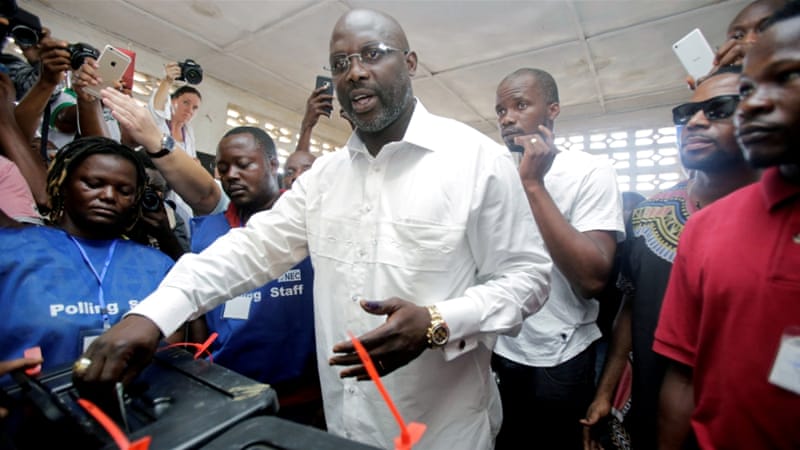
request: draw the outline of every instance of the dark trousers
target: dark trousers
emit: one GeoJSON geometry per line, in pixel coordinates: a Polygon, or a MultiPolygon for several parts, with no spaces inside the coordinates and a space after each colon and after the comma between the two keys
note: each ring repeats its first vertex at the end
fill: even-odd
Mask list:
{"type": "Polygon", "coordinates": [[[579,421],[585,414],[594,394],[594,382],[595,346],[592,345],[574,358],[557,366],[548,368],[532,367],[516,363],[496,354],[492,355],[492,367],[497,377],[502,404],[503,422],[496,441],[496,450],[520,449],[555,450],[582,449],[582,426],[579,421]]]}

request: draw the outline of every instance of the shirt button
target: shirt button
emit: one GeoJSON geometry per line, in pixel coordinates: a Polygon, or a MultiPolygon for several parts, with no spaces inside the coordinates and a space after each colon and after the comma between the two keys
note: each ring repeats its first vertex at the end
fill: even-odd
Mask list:
{"type": "Polygon", "coordinates": [[[354,394],[355,392],[355,388],[352,386],[347,386],[346,389],[347,392],[351,394],[354,394]]]}
{"type": "Polygon", "coordinates": [[[367,205],[364,206],[364,211],[366,212],[370,212],[371,210],[371,206],[367,205]]]}

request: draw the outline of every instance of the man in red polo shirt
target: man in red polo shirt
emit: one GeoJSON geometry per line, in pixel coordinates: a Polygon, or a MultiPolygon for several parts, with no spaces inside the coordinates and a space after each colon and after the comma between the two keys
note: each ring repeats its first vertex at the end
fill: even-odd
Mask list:
{"type": "Polygon", "coordinates": [[[741,101],[735,116],[738,140],[750,165],[766,169],[760,181],[729,195],[692,216],[682,234],[655,336],[654,350],[673,362],[662,384],[659,431],[660,449],[680,448],[692,431],[701,449],[745,448],[800,449],[800,260],[800,2],[794,0],[766,23],[762,36],[746,56],[740,84],[741,101]]]}

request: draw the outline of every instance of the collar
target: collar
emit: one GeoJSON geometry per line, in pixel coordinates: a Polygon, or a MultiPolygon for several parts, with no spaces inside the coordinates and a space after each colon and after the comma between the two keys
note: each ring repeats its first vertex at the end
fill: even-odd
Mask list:
{"type": "Polygon", "coordinates": [[[800,186],[789,183],[781,176],[778,167],[771,167],[764,171],[761,180],[761,187],[767,207],[771,210],[779,207],[779,204],[793,197],[800,195],[800,186]]]}
{"type": "MultiPolygon", "coordinates": [[[[233,202],[230,202],[224,214],[225,217],[232,229],[233,228],[237,228],[243,226],[240,213],[233,202]]],[[[279,189],[279,197],[288,190],[285,189],[279,189]]]]}
{"type": "MultiPolygon", "coordinates": [[[[414,110],[409,124],[401,141],[387,143],[384,147],[395,145],[399,142],[411,145],[429,151],[435,151],[437,147],[441,144],[440,140],[436,138],[436,133],[430,133],[431,124],[431,119],[437,117],[432,114],[424,107],[419,99],[415,97],[414,110]]],[[[362,154],[371,157],[365,145],[356,132],[354,131],[348,140],[346,146],[351,155],[351,158],[358,154],[362,154]]]]}
{"type": "Polygon", "coordinates": [[[233,202],[231,202],[228,207],[224,213],[224,216],[228,222],[231,228],[237,228],[243,226],[242,221],[240,216],[238,210],[233,202]]]}

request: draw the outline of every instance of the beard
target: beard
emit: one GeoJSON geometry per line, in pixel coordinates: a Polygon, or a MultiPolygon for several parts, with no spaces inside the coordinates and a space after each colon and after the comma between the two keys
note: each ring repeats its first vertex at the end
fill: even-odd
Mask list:
{"type": "Polygon", "coordinates": [[[392,90],[388,91],[376,91],[376,95],[383,107],[371,118],[367,119],[361,118],[354,114],[351,106],[349,103],[345,110],[357,129],[369,133],[376,133],[385,129],[395,122],[406,109],[413,101],[413,94],[409,84],[396,84],[392,90]]]}
{"type": "Polygon", "coordinates": [[[724,171],[736,166],[741,165],[745,162],[743,154],[732,154],[722,150],[718,150],[703,158],[696,160],[688,159],[681,152],[680,157],[683,167],[690,170],[696,170],[706,172],[717,172],[724,171]]]}

